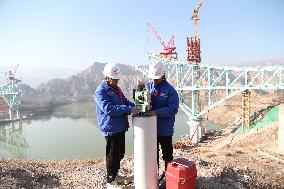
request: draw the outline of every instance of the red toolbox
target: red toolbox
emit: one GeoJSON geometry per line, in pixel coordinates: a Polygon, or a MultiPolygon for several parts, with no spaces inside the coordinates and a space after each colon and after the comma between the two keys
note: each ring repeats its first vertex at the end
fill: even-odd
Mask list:
{"type": "Polygon", "coordinates": [[[178,158],[168,163],[166,174],[166,188],[169,189],[194,189],[196,184],[196,180],[197,174],[196,165],[194,162],[184,158],[178,158]]]}

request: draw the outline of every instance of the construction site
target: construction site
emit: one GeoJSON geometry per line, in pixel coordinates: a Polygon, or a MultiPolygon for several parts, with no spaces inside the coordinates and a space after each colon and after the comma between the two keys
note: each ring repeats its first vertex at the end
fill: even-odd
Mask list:
{"type": "Polygon", "coordinates": [[[14,69],[7,72],[0,72],[1,76],[1,78],[4,78],[4,81],[1,81],[0,86],[0,122],[7,122],[21,119],[20,113],[19,113],[18,109],[20,104],[21,104],[23,93],[21,86],[21,80],[17,79],[15,75],[19,66],[19,63],[14,69]]]}
{"type": "MultiPolygon", "coordinates": [[[[148,22],[147,27],[162,45],[163,50],[155,54],[149,54],[149,65],[136,67],[145,77],[149,77],[148,66],[160,60],[167,68],[166,73],[167,79],[177,90],[179,97],[179,111],[183,111],[188,117],[187,123],[189,130],[180,140],[173,142],[174,154],[174,159],[183,158],[195,163],[197,174],[181,182],[179,175],[173,182],[176,182],[176,188],[212,188],[220,189],[279,188],[284,188],[284,105],[280,101],[268,106],[265,101],[254,107],[255,99],[262,97],[256,91],[274,91],[284,90],[284,66],[247,67],[219,66],[202,64],[201,49],[202,38],[199,33],[198,26],[200,20],[198,14],[204,0],[200,0],[193,12],[191,17],[195,30],[195,35],[186,38],[187,50],[187,56],[185,61],[179,60],[176,49],[174,34],[166,44],[152,24],[148,22]],[[225,120],[228,117],[234,117],[233,121],[226,122],[227,127],[221,130],[208,132],[202,123],[206,119],[217,122],[217,115],[225,120]],[[228,107],[239,107],[238,111],[232,110],[228,107]],[[195,187],[186,184],[186,182],[193,182],[195,187]],[[222,109],[218,106],[226,107],[222,109]]],[[[95,160],[73,160],[51,161],[8,159],[2,158],[0,162],[0,188],[106,188],[105,178],[106,174],[104,158],[95,160]]],[[[4,84],[0,86],[0,120],[4,122],[17,120],[23,118],[18,111],[24,93],[21,88],[21,81],[14,77],[18,67],[8,72],[7,79],[4,84]]],[[[128,177],[120,182],[121,188],[139,188],[135,179],[135,151],[133,156],[127,156],[122,161],[119,173],[128,177]]],[[[147,95],[144,100],[136,102],[144,109],[148,106],[147,95]]],[[[144,178],[157,185],[157,178],[144,178]]],[[[160,167],[164,167],[162,158],[160,157],[160,167]]],[[[157,175],[162,175],[161,169],[157,175]]],[[[137,95],[144,95],[144,93],[137,93],[137,95]]],[[[166,188],[164,185],[159,188],[166,188]]]]}
{"type": "MultiPolygon", "coordinates": [[[[279,152],[279,148],[283,147],[283,137],[279,139],[278,132],[278,128],[283,119],[280,112],[283,114],[283,105],[258,111],[256,120],[261,119],[261,120],[252,125],[251,129],[242,133],[236,125],[231,126],[224,130],[206,133],[198,145],[192,145],[192,143],[187,143],[186,136],[174,146],[174,158],[185,158],[195,162],[197,171],[196,184],[196,188],[222,188],[226,189],[271,188],[284,188],[283,172],[284,168],[283,155],[279,152]]],[[[105,159],[73,160],[48,160],[50,161],[36,160],[10,159],[5,158],[0,161],[1,172],[0,187],[3,188],[105,188],[106,184],[104,180],[106,175],[105,164],[105,159]]],[[[122,160],[119,174],[129,176],[121,184],[121,188],[134,188],[134,161],[133,156],[127,156],[122,160]]],[[[160,158],[160,167],[163,167],[162,160],[160,158]]]]}

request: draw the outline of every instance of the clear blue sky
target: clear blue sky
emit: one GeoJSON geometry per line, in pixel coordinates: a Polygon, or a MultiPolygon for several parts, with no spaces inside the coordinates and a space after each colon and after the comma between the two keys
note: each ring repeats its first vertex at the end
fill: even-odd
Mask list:
{"type": "MultiPolygon", "coordinates": [[[[147,52],[156,53],[163,49],[153,34],[147,28],[146,23],[150,21],[167,43],[172,34],[175,35],[177,51],[181,60],[185,60],[186,36],[194,36],[194,27],[190,18],[198,0],[177,1],[155,0],[46,0],[0,0],[0,65],[15,65],[19,63],[21,67],[28,66],[57,67],[84,69],[91,65],[94,61],[122,63],[133,65],[143,64],[147,59],[147,52]]],[[[202,62],[208,64],[234,64],[240,62],[284,58],[284,0],[205,0],[200,10],[200,18],[199,29],[201,38],[202,62]]]]}

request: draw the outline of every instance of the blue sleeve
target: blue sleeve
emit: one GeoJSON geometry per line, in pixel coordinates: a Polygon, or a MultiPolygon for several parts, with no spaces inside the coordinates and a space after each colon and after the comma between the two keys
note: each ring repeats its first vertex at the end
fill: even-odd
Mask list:
{"type": "Polygon", "coordinates": [[[163,107],[156,109],[156,114],[160,117],[164,118],[173,116],[174,115],[178,112],[179,103],[179,99],[178,94],[176,90],[172,88],[170,92],[169,91],[168,104],[164,107],[163,107]]]}
{"type": "Polygon", "coordinates": [[[119,105],[113,104],[113,103],[109,97],[106,94],[103,90],[100,90],[95,92],[95,100],[97,105],[104,113],[105,114],[109,116],[120,116],[126,114],[130,114],[131,112],[131,106],[127,105],[119,105]]]}
{"type": "Polygon", "coordinates": [[[128,106],[135,107],[135,104],[130,101],[126,98],[125,99],[125,104],[128,106]]]}

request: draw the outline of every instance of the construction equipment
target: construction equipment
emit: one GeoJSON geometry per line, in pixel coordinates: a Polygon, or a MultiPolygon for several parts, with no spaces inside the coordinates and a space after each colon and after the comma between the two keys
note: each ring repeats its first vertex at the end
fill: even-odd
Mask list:
{"type": "Polygon", "coordinates": [[[14,69],[9,71],[9,75],[8,76],[10,80],[15,80],[15,75],[19,66],[19,65],[18,63],[15,69],[14,67],[14,69]]]}
{"type": "Polygon", "coordinates": [[[159,34],[150,22],[148,22],[147,25],[152,31],[155,35],[157,39],[158,39],[160,43],[164,48],[164,49],[161,53],[160,51],[160,55],[162,58],[166,58],[171,60],[172,59],[177,59],[177,53],[175,51],[176,48],[174,42],[174,35],[172,35],[172,36],[167,44],[167,46],[162,39],[159,34]]]}
{"type": "Polygon", "coordinates": [[[8,76],[8,81],[10,82],[17,83],[21,81],[22,80],[16,79],[16,77],[15,76],[19,66],[19,64],[17,64],[17,66],[13,69],[9,71],[4,75],[8,76]]]}
{"type": "Polygon", "coordinates": [[[193,64],[199,64],[201,62],[201,58],[200,53],[201,55],[200,46],[200,38],[196,36],[192,37],[187,37],[187,61],[193,64]]]}
{"type": "Polygon", "coordinates": [[[191,18],[193,20],[195,29],[195,36],[193,37],[187,38],[187,61],[190,63],[194,64],[198,64],[201,62],[200,39],[200,35],[198,29],[198,24],[199,20],[198,15],[200,8],[203,3],[203,0],[200,0],[198,4],[195,9],[194,8],[193,14],[191,18]]]}
{"type": "Polygon", "coordinates": [[[175,189],[191,189],[196,188],[196,185],[197,171],[195,162],[184,158],[178,158],[168,163],[167,167],[166,176],[166,188],[175,189]]]}
{"type": "Polygon", "coordinates": [[[146,88],[144,83],[139,83],[137,89],[134,89],[133,92],[133,100],[134,98],[136,108],[137,108],[139,116],[140,115],[145,115],[145,113],[151,109],[151,97],[149,89],[147,87],[146,88]]]}
{"type": "Polygon", "coordinates": [[[194,8],[193,14],[191,18],[193,20],[195,28],[196,35],[199,39],[200,35],[199,37],[198,24],[199,20],[198,16],[199,10],[203,3],[203,0],[200,0],[198,4],[195,9],[194,8]]]}

